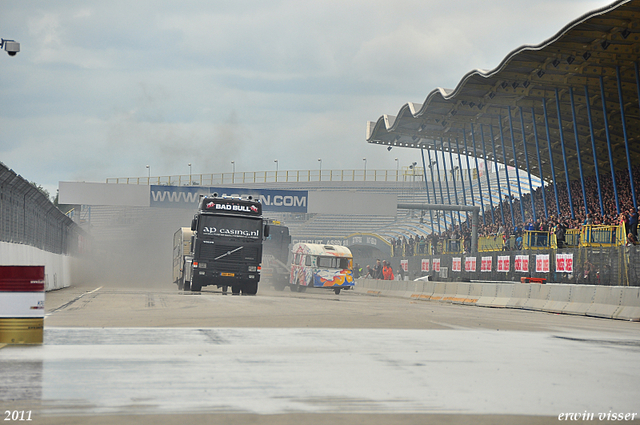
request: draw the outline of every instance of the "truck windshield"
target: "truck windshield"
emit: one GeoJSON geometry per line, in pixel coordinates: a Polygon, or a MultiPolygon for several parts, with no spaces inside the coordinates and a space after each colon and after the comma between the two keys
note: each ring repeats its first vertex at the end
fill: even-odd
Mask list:
{"type": "Polygon", "coordinates": [[[262,219],[258,219],[242,217],[211,216],[205,215],[200,216],[200,224],[201,234],[207,236],[245,238],[261,240],[262,219]]]}

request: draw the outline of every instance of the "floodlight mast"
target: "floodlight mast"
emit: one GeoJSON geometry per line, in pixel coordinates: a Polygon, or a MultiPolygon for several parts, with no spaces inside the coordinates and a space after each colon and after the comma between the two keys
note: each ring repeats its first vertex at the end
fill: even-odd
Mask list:
{"type": "Polygon", "coordinates": [[[0,50],[4,49],[10,56],[15,56],[20,50],[20,43],[13,40],[4,39],[0,38],[0,50]]]}

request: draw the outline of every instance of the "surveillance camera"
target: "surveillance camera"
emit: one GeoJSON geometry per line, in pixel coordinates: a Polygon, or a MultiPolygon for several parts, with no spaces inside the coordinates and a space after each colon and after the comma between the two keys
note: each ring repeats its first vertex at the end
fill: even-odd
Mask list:
{"type": "Polygon", "coordinates": [[[20,43],[16,42],[12,40],[2,40],[2,43],[0,43],[0,47],[1,49],[4,44],[4,48],[7,53],[11,56],[15,56],[20,50],[20,43]]]}

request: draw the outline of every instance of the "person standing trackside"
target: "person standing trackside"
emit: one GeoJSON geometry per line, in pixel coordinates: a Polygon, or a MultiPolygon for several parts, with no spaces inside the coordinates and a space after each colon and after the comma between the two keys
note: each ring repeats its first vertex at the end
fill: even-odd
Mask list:
{"type": "Polygon", "coordinates": [[[394,280],[394,277],[393,273],[392,268],[386,260],[384,260],[383,263],[383,276],[384,280],[394,280]]]}
{"type": "Polygon", "coordinates": [[[631,209],[630,208],[629,221],[629,227],[628,232],[632,233],[636,240],[638,236],[637,232],[638,220],[639,219],[638,212],[635,208],[631,209]]]}
{"type": "Polygon", "coordinates": [[[377,258],[376,263],[374,270],[374,277],[375,279],[384,280],[383,269],[381,262],[382,261],[378,259],[377,258]]]}

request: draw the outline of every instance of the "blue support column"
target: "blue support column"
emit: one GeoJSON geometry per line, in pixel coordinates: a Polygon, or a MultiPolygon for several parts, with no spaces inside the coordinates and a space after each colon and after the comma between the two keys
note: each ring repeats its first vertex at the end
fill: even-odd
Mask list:
{"type": "Polygon", "coordinates": [[[519,170],[515,146],[515,140],[512,122],[511,109],[508,105],[508,115],[509,119],[510,135],[512,143],[512,147],[514,164],[515,169],[518,188],[520,209],[521,213],[521,217],[522,223],[525,223],[524,206],[523,208],[521,186],[519,174],[519,170]]]}
{"type": "MultiPolygon", "coordinates": [[[[421,155],[423,166],[423,172],[425,184],[427,199],[427,203],[431,205],[429,190],[427,177],[426,170],[424,152],[424,148],[421,147],[421,155]]],[[[434,231],[433,218],[432,211],[430,208],[429,212],[430,218],[430,224],[432,232],[434,231]]],[[[434,195],[435,197],[435,192],[434,195]]]]}
{"type": "Polygon", "coordinates": [[[557,186],[553,156],[550,135],[550,131],[548,119],[548,115],[546,105],[546,99],[542,99],[543,106],[546,134],[548,145],[549,154],[552,176],[555,197],[556,207],[557,213],[559,218],[561,215],[557,186]]]}
{"type": "Polygon", "coordinates": [[[503,207],[503,200],[502,196],[500,179],[499,174],[499,169],[496,152],[495,145],[495,141],[493,131],[493,126],[491,125],[489,126],[490,132],[490,136],[492,144],[494,166],[496,174],[497,186],[498,186],[499,202],[501,216],[502,224],[505,224],[504,212],[503,207]]]}
{"type": "MultiPolygon", "coordinates": [[[[437,152],[437,148],[434,154],[436,169],[436,171],[438,175],[439,186],[441,199],[442,200],[442,204],[444,204],[444,199],[442,186],[442,182],[439,165],[437,152]]],[[[446,214],[443,210],[443,214],[445,229],[446,232],[447,228],[446,214]]]]}
{"type": "Polygon", "coordinates": [[[575,219],[575,215],[573,207],[569,175],[565,146],[564,141],[564,134],[562,126],[561,110],[560,107],[559,92],[557,88],[555,90],[555,96],[557,111],[559,133],[561,145],[565,174],[566,183],[568,194],[568,198],[570,209],[572,219],[575,219]]]}
{"type": "Polygon", "coordinates": [[[523,142],[523,147],[525,155],[525,160],[527,169],[527,173],[530,191],[530,195],[532,210],[533,220],[536,221],[537,219],[535,204],[534,194],[532,184],[531,174],[530,170],[530,166],[526,141],[524,121],[523,114],[523,108],[519,106],[520,114],[520,119],[521,127],[523,142]]]}
{"type": "Polygon", "coordinates": [[[486,175],[487,188],[490,202],[491,214],[492,224],[495,224],[494,209],[492,198],[492,194],[489,176],[489,172],[486,159],[487,158],[486,149],[483,126],[484,125],[480,124],[481,138],[482,145],[483,151],[484,167],[486,175]]]}
{"type": "Polygon", "coordinates": [[[535,110],[533,106],[531,109],[534,135],[536,146],[537,158],[541,182],[542,184],[542,197],[543,201],[545,218],[549,219],[548,218],[548,211],[546,201],[546,189],[544,185],[544,180],[541,161],[540,153],[539,140],[537,130],[536,120],[535,115],[535,110]]]}
{"type": "Polygon", "coordinates": [[[471,201],[473,206],[475,206],[475,198],[473,188],[473,181],[472,177],[470,164],[469,159],[469,153],[467,145],[466,134],[466,126],[463,130],[463,136],[464,148],[466,160],[468,174],[469,182],[469,186],[471,193],[471,201]]]}
{"type": "MultiPolygon", "coordinates": [[[[456,138],[456,146],[458,158],[458,163],[460,167],[460,179],[462,187],[463,201],[465,206],[467,205],[466,192],[464,184],[464,174],[462,170],[462,164],[460,156],[460,150],[459,141],[457,137],[456,138]]],[[[470,226],[469,221],[469,213],[465,212],[467,228],[468,227],[470,226]]]]}
{"type": "Polygon", "coordinates": [[[607,114],[606,101],[603,78],[601,75],[599,78],[601,91],[601,95],[603,110],[603,115],[605,131],[608,147],[609,159],[613,186],[617,213],[619,216],[620,212],[620,207],[617,189],[614,166],[610,134],[608,123],[608,118],[607,114]]]}
{"type": "Polygon", "coordinates": [[[620,67],[616,65],[616,72],[618,91],[620,106],[621,117],[623,133],[625,144],[626,153],[628,169],[629,176],[630,180],[630,184],[632,195],[632,201],[635,209],[637,209],[636,195],[634,182],[630,155],[629,148],[629,143],[627,131],[625,115],[623,98],[621,80],[620,71],[620,67]]]}
{"type": "Polygon", "coordinates": [[[463,137],[465,152],[467,166],[469,181],[469,185],[471,193],[471,197],[472,205],[475,206],[475,199],[473,191],[473,182],[469,160],[469,153],[467,145],[466,134],[466,128],[463,133],[463,137]]]}
{"type": "MultiPolygon", "coordinates": [[[[430,154],[430,150],[428,150],[429,168],[430,168],[432,181],[434,196],[434,203],[438,202],[435,202],[436,196],[436,192],[434,176],[433,169],[433,165],[430,154]]],[[[440,234],[441,230],[441,225],[440,220],[438,214],[438,231],[440,234]]]]}
{"type": "Polygon", "coordinates": [[[586,197],[586,193],[584,181],[584,177],[581,159],[578,130],[577,123],[574,98],[573,93],[573,89],[574,88],[570,87],[570,99],[572,111],[572,115],[574,131],[574,135],[576,144],[577,157],[579,168],[583,200],[585,212],[585,217],[589,213],[587,201],[586,197]]]}
{"type": "MultiPolygon", "coordinates": [[[[455,204],[459,206],[458,196],[455,177],[456,167],[453,166],[453,158],[452,154],[451,141],[449,137],[448,141],[449,147],[450,161],[452,173],[452,179],[454,191],[455,200],[455,204]]],[[[461,217],[459,209],[457,212],[459,227],[460,225],[460,230],[462,230],[462,224],[461,217]]]]}
{"type": "Polygon", "coordinates": [[[589,125],[590,133],[593,155],[595,171],[595,176],[597,184],[598,193],[600,210],[600,214],[604,216],[605,213],[603,203],[602,195],[599,178],[599,171],[595,141],[595,138],[593,126],[593,122],[591,110],[589,93],[587,84],[584,87],[585,91],[585,95],[586,103],[589,125]]]}
{"type": "Polygon", "coordinates": [[[476,144],[474,133],[473,125],[471,122],[471,129],[472,141],[474,150],[474,154],[476,169],[478,180],[478,188],[480,195],[480,204],[482,212],[483,224],[487,225],[486,224],[486,220],[484,206],[484,202],[481,184],[480,174],[479,176],[478,158],[476,144]]]}
{"type": "MultiPolygon", "coordinates": [[[[452,205],[448,181],[446,166],[446,159],[444,149],[444,143],[442,138],[440,138],[442,151],[443,168],[446,187],[449,204],[450,205],[452,205]]],[[[450,211],[450,218],[451,224],[452,226],[455,222],[453,211],[450,211]]]]}
{"type": "Polygon", "coordinates": [[[510,185],[510,181],[508,173],[508,166],[506,157],[504,137],[503,135],[502,118],[503,117],[499,116],[499,126],[501,142],[502,147],[503,159],[505,168],[507,188],[508,192],[508,199],[510,210],[512,222],[512,226],[516,225],[515,219],[512,202],[512,195],[510,185]]]}

